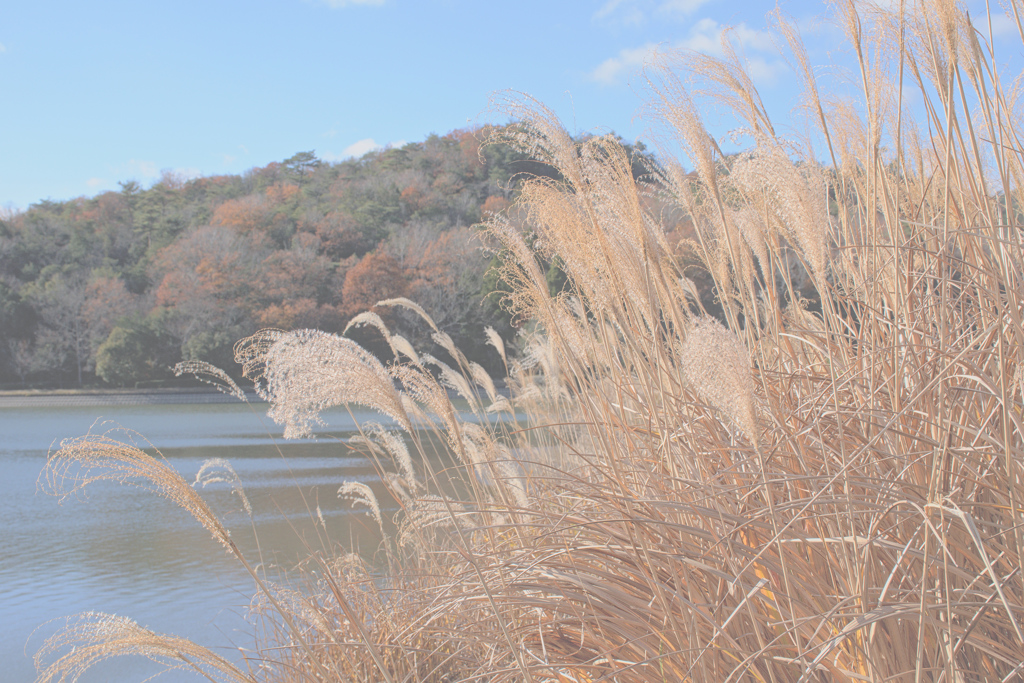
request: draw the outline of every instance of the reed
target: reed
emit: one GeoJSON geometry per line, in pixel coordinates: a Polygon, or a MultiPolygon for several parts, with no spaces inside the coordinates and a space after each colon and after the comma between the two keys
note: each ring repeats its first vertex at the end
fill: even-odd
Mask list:
{"type": "MultiPolygon", "coordinates": [[[[310,332],[270,332],[239,343],[238,355],[272,403],[272,414],[301,434],[325,405],[347,401],[377,407],[396,427],[369,427],[363,437],[401,511],[381,547],[383,571],[353,557],[313,556],[318,577],[298,592],[261,585],[272,633],[255,674],[212,664],[210,676],[279,681],[1013,681],[1024,677],[1024,415],[1024,252],[1021,241],[1024,164],[1016,92],[984,36],[960,7],[939,0],[901,3],[896,10],[841,2],[835,10],[858,59],[858,97],[845,98],[820,88],[794,26],[779,14],[776,28],[804,82],[811,144],[778,135],[737,52],[727,45],[723,58],[679,54],[646,70],[652,107],[695,171],[668,160],[637,183],[624,150],[609,137],[574,141],[546,108],[524,96],[506,95],[499,104],[521,122],[502,138],[558,169],[561,180],[528,181],[518,203],[532,236],[506,216],[491,219],[490,236],[506,255],[503,277],[514,289],[507,303],[529,324],[508,364],[511,398],[505,401],[453,346],[447,360],[411,353],[386,368],[343,339],[310,332]],[[740,118],[749,147],[725,157],[704,128],[696,93],[740,118]],[[696,268],[707,272],[722,310],[718,321],[703,311],[690,277],[696,268]],[[568,291],[551,296],[539,260],[558,256],[569,279],[568,291]],[[689,234],[666,233],[665,207],[688,217],[689,234]],[[475,419],[460,419],[447,390],[466,396],[475,419]]],[[[119,475],[151,480],[171,498],[173,475],[131,462],[119,475]]],[[[104,631],[75,626],[47,647],[103,643],[104,631]]],[[[50,459],[53,473],[86,448],[123,448],[95,439],[70,443],[50,459]]],[[[180,499],[223,544],[220,527],[189,494],[180,499]]],[[[342,483],[340,491],[381,514],[371,491],[342,483]]],[[[60,681],[78,671],[59,659],[39,679],[60,681]]],[[[1024,42],[1019,0],[1009,7],[1024,42]]]]}

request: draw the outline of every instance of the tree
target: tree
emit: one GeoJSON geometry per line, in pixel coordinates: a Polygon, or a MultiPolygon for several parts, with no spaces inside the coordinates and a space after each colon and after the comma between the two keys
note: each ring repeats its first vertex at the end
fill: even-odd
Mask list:
{"type": "Polygon", "coordinates": [[[83,386],[83,372],[91,368],[94,353],[106,338],[119,319],[132,312],[134,300],[119,279],[100,274],[87,281],[82,274],[65,275],[59,274],[50,279],[41,287],[30,291],[40,317],[40,327],[36,343],[57,367],[71,357],[75,365],[78,385],[83,386]]]}
{"type": "Polygon", "coordinates": [[[257,304],[263,276],[262,265],[268,252],[254,243],[252,237],[221,226],[208,226],[195,231],[161,251],[155,260],[154,271],[160,278],[155,293],[155,304],[167,310],[167,320],[163,328],[180,340],[182,350],[190,349],[194,357],[211,360],[201,354],[214,347],[221,349],[229,342],[220,338],[211,347],[210,335],[216,332],[237,337],[250,333],[252,325],[250,312],[257,304]],[[205,334],[204,341],[190,342],[192,337],[205,334]]]}
{"type": "Polygon", "coordinates": [[[295,179],[301,187],[306,178],[323,165],[323,162],[316,157],[314,150],[299,152],[285,160],[282,164],[287,175],[295,179]]]}
{"type": "Polygon", "coordinates": [[[408,282],[400,265],[393,257],[382,252],[373,252],[365,257],[346,274],[342,292],[343,301],[346,312],[353,315],[373,307],[378,301],[393,298],[405,296],[408,290],[408,282]]]}
{"type": "Polygon", "coordinates": [[[153,379],[159,374],[152,351],[159,342],[151,330],[141,325],[116,326],[97,351],[96,360],[96,373],[103,381],[116,386],[131,386],[138,382],[153,379]]]}
{"type": "Polygon", "coordinates": [[[357,220],[346,212],[331,212],[315,223],[315,232],[321,243],[321,248],[326,255],[333,260],[340,261],[354,255],[361,256],[372,250],[376,245],[378,240],[376,235],[369,234],[357,220]]]}
{"type": "Polygon", "coordinates": [[[35,316],[31,306],[12,287],[0,281],[0,373],[17,375],[23,384],[29,368],[25,363],[26,355],[35,326],[35,316]]]}

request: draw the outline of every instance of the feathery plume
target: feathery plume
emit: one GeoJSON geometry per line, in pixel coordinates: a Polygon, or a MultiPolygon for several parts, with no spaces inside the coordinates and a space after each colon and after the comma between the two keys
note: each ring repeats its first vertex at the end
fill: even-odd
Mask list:
{"type": "Polygon", "coordinates": [[[58,450],[49,454],[45,468],[40,475],[40,487],[46,492],[59,498],[61,502],[81,491],[89,484],[96,481],[111,481],[128,484],[152,491],[176,504],[187,511],[210,532],[212,537],[234,553],[228,531],[197,492],[174,470],[167,464],[158,450],[155,458],[136,446],[116,439],[109,435],[119,430],[111,430],[102,434],[91,434],[62,441],[58,450]]]}
{"type": "Polygon", "coordinates": [[[376,496],[371,488],[366,483],[355,481],[347,481],[338,490],[339,497],[367,507],[369,512],[379,525],[383,530],[383,525],[381,511],[376,496]]]}
{"type": "Polygon", "coordinates": [[[239,497],[244,508],[249,516],[252,517],[252,508],[242,486],[241,481],[233,467],[227,460],[220,458],[206,459],[197,473],[193,486],[200,485],[204,488],[209,484],[220,483],[230,483],[233,493],[239,497]]]}
{"type": "Polygon", "coordinates": [[[500,336],[493,327],[487,326],[484,331],[487,338],[487,343],[496,349],[502,359],[503,363],[507,364],[504,342],[500,336]]]}
{"type": "Polygon", "coordinates": [[[173,369],[175,376],[180,376],[187,373],[193,375],[202,382],[209,384],[221,392],[235,397],[242,401],[246,401],[245,393],[225,371],[205,361],[197,360],[178,362],[173,369]]]}
{"type": "Polygon", "coordinates": [[[699,397],[727,415],[736,423],[751,442],[757,444],[757,431],[753,400],[753,387],[748,350],[742,341],[712,317],[699,317],[694,323],[682,343],[680,351],[680,362],[684,377],[699,397]]]}
{"type": "Polygon", "coordinates": [[[255,683],[255,679],[242,671],[227,660],[206,648],[186,639],[171,635],[157,633],[142,627],[129,618],[94,612],[88,612],[67,618],[65,627],[46,640],[34,656],[34,663],[38,672],[37,683],[62,683],[66,681],[77,681],[91,667],[110,658],[133,655],[143,656],[165,667],[165,671],[188,671],[199,674],[212,681],[255,683]]]}
{"type": "Polygon", "coordinates": [[[284,438],[299,438],[312,436],[312,423],[323,424],[318,414],[328,407],[353,403],[373,408],[390,417],[407,430],[412,430],[411,424],[386,368],[371,354],[349,339],[314,330],[301,330],[285,332],[271,330],[258,333],[236,344],[236,360],[243,363],[246,374],[257,382],[258,392],[272,405],[267,415],[285,427],[284,438]]]}
{"type": "Polygon", "coordinates": [[[404,297],[399,297],[378,301],[374,306],[397,306],[406,308],[413,311],[420,317],[437,333],[438,328],[433,320],[420,305],[404,297]]]}

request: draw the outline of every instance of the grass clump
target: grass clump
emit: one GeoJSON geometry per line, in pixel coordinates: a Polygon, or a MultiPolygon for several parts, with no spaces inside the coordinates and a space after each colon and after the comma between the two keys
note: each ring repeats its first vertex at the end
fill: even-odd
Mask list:
{"type": "MultiPolygon", "coordinates": [[[[303,591],[273,588],[254,573],[276,631],[256,670],[228,672],[238,680],[531,681],[1012,681],[1024,674],[1024,441],[1024,302],[1021,207],[1024,166],[1016,102],[989,44],[960,7],[948,2],[906,3],[902,13],[846,3],[837,12],[859,62],[859,98],[823,97],[794,28],[781,16],[776,25],[805,81],[807,117],[827,159],[777,134],[737,53],[727,45],[722,59],[693,54],[647,70],[654,108],[695,171],[667,162],[638,184],[623,148],[611,138],[574,141],[544,107],[511,95],[502,105],[522,123],[502,131],[503,139],[559,172],[525,184],[519,206],[534,235],[497,216],[489,231],[506,256],[501,277],[513,287],[507,304],[533,324],[509,370],[510,400],[496,395],[488,379],[438,332],[449,360],[402,352],[406,359],[385,368],[342,338],[316,333],[265,333],[239,344],[238,355],[272,401],[272,413],[301,434],[320,408],[343,401],[373,406],[393,418],[417,460],[381,425],[363,435],[400,510],[381,547],[383,571],[352,557],[313,556],[318,575],[303,591]],[[704,128],[693,91],[740,117],[749,148],[725,157],[704,128]],[[720,320],[708,317],[687,273],[695,263],[708,273],[721,308],[720,320]],[[569,285],[552,297],[541,264],[558,255],[569,285]],[[665,206],[686,213],[694,231],[682,236],[664,232],[665,206]],[[447,391],[466,396],[473,419],[457,414],[447,391]],[[680,72],[698,80],[696,90],[685,89],[680,72]],[[526,425],[495,419],[514,412],[526,425]]],[[[381,515],[370,488],[343,484],[342,493],[381,515]]],[[[169,473],[134,466],[124,472],[167,487],[169,473]]],[[[70,441],[49,464],[58,473],[84,446],[70,441]]],[[[200,502],[182,498],[216,537],[221,533],[200,502]]],[[[76,626],[56,644],[102,636],[76,626]]],[[[62,680],[51,665],[39,680],[62,680]]]]}

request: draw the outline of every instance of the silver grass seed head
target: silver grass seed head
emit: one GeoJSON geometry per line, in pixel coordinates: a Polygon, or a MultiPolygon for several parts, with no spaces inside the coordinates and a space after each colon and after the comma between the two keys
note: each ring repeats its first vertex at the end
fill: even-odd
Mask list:
{"type": "Polygon", "coordinates": [[[319,412],[329,407],[354,403],[375,409],[393,419],[406,430],[411,430],[411,424],[387,370],[375,357],[351,340],[316,330],[299,330],[288,332],[268,330],[243,340],[236,347],[236,359],[243,363],[247,375],[256,381],[261,395],[272,405],[267,415],[285,427],[284,438],[304,438],[312,435],[312,424],[320,422],[319,412]]]}
{"type": "Polygon", "coordinates": [[[205,460],[197,473],[193,486],[201,486],[205,488],[208,484],[221,483],[231,484],[232,492],[238,496],[247,514],[251,517],[253,513],[251,505],[246,495],[240,479],[230,462],[221,458],[214,458],[205,460]]]}
{"type": "Polygon", "coordinates": [[[354,481],[349,481],[342,484],[338,491],[338,497],[352,501],[355,504],[361,504],[367,507],[369,512],[377,522],[379,526],[383,527],[381,511],[376,496],[373,491],[366,483],[354,481]]]}
{"type": "Polygon", "coordinates": [[[507,364],[504,342],[501,337],[493,327],[487,326],[484,331],[488,341],[486,343],[494,347],[501,357],[503,362],[507,364]]]}
{"type": "Polygon", "coordinates": [[[205,361],[197,360],[178,362],[174,367],[173,371],[176,377],[186,374],[191,374],[201,381],[214,387],[219,391],[244,401],[246,400],[245,393],[231,377],[223,370],[205,361]]]}
{"type": "Polygon", "coordinates": [[[696,320],[683,341],[680,350],[680,361],[683,374],[689,385],[701,399],[729,416],[753,444],[757,442],[757,429],[753,398],[754,396],[749,354],[745,344],[733,333],[712,317],[701,317],[696,320]]]}

